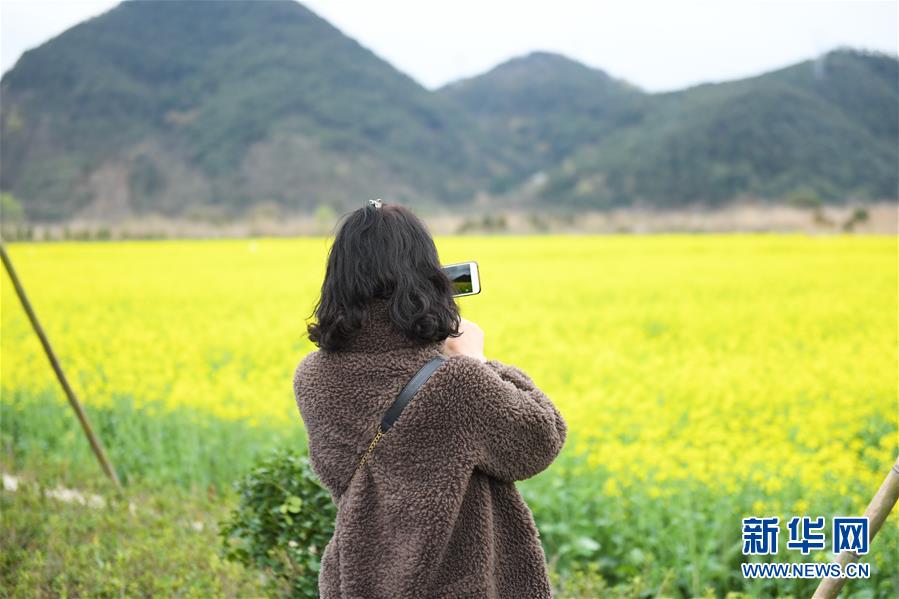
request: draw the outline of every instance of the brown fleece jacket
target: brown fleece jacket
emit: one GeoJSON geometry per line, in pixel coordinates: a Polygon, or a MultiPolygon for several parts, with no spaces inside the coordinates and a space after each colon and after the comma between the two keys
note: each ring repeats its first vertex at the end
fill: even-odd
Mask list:
{"type": "Polygon", "coordinates": [[[419,345],[393,329],[387,317],[387,300],[373,301],[368,322],[344,352],[314,351],[302,359],[294,373],[294,393],[308,436],[311,465],[338,506],[334,536],[324,549],[319,579],[321,599],[392,598],[456,598],[537,599],[551,597],[544,554],[532,514],[513,483],[536,475],[550,465],[564,445],[568,426],[553,404],[525,373],[514,366],[445,352],[443,342],[419,345]],[[423,385],[387,433],[380,440],[366,463],[353,478],[354,469],[376,432],[382,417],[410,376],[439,352],[449,357],[423,385]]]}

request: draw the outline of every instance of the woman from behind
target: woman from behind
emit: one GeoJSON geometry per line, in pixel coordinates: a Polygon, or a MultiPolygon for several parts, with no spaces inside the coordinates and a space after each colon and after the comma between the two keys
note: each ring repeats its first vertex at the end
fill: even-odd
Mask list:
{"type": "Polygon", "coordinates": [[[513,483],[532,477],[549,466],[564,446],[568,426],[556,408],[524,371],[484,355],[484,331],[460,316],[450,281],[440,267],[436,247],[426,227],[410,210],[398,205],[370,203],[344,217],[328,255],[325,278],[308,336],[319,348],[304,357],[295,370],[293,384],[297,405],[306,429],[311,465],[338,505],[334,534],[323,553],[318,582],[322,599],[365,598],[457,598],[537,599],[551,597],[545,558],[533,516],[513,483]],[[386,433],[378,436],[380,421],[410,378],[437,355],[446,360],[427,378],[386,433]]]}

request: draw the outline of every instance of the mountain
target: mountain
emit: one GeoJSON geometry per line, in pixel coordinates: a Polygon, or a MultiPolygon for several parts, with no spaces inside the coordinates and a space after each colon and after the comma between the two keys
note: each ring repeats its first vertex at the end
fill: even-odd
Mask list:
{"type": "Polygon", "coordinates": [[[753,78],[717,84],[705,84],[677,92],[653,95],[638,119],[577,150],[547,171],[542,184],[533,194],[535,199],[577,206],[674,205],[693,202],[708,205],[720,204],[742,195],[777,200],[801,191],[811,191],[826,201],[839,201],[851,197],[863,199],[897,199],[899,152],[899,65],[894,57],[840,48],[811,60],[753,78]]]}
{"type": "Polygon", "coordinates": [[[498,192],[506,190],[547,165],[556,164],[577,149],[598,142],[611,131],[635,122],[642,115],[648,96],[641,90],[629,83],[555,53],[533,52],[527,55],[510,60],[479,76],[454,82],[437,90],[437,94],[457,103],[476,119],[490,156],[499,158],[502,163],[494,168],[503,174],[494,179],[491,191],[498,192]]]}
{"type": "Polygon", "coordinates": [[[344,208],[370,196],[429,201],[457,201],[469,197],[478,174],[484,171],[473,138],[459,134],[469,117],[397,70],[298,3],[289,1],[171,2],[126,1],[102,15],[82,23],[24,55],[2,79],[2,167],[0,185],[20,197],[30,218],[54,220],[78,214],[103,214],[150,210],[177,215],[188,210],[229,213],[268,201],[294,210],[309,209],[323,202],[344,208]]]}
{"type": "Polygon", "coordinates": [[[0,190],[13,192],[32,221],[64,221],[79,217],[112,219],[151,212],[190,218],[236,217],[249,211],[310,212],[323,203],[343,212],[374,196],[422,206],[444,203],[465,209],[475,197],[497,205],[597,207],[629,205],[720,204],[746,195],[778,201],[798,191],[813,192],[826,200],[897,198],[899,64],[894,56],[844,49],[759,76],[656,95],[556,53],[536,52],[507,61],[483,74],[430,91],[294,1],[144,2],[129,0],[25,53],[0,82],[0,190]]]}

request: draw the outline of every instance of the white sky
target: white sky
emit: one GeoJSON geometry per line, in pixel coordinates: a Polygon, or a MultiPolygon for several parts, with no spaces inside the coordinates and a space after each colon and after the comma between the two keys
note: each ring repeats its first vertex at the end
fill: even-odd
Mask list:
{"type": "MultiPolygon", "coordinates": [[[[653,91],[677,89],[702,82],[741,78],[800,61],[842,45],[897,53],[897,1],[770,1],[720,0],[713,2],[666,0],[456,0],[438,3],[407,0],[308,0],[305,4],[333,25],[427,87],[433,88],[459,78],[477,75],[510,58],[535,50],[553,50],[653,91]]],[[[33,48],[79,22],[108,10],[119,2],[100,0],[0,0],[0,69],[6,73],[25,50],[33,48]]]]}

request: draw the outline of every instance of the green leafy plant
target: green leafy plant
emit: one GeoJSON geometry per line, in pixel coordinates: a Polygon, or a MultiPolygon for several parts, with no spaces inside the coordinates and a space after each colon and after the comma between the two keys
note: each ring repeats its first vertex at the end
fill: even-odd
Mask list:
{"type": "Polygon", "coordinates": [[[287,448],[279,448],[267,455],[243,478],[234,483],[239,496],[239,503],[227,520],[220,522],[221,552],[223,558],[262,570],[266,574],[268,590],[282,596],[318,598],[318,576],[323,552],[333,533],[336,510],[329,492],[321,485],[306,456],[287,448]]]}

